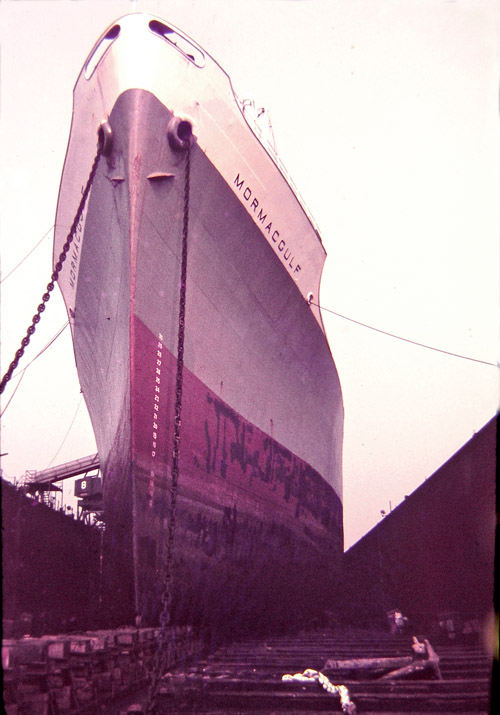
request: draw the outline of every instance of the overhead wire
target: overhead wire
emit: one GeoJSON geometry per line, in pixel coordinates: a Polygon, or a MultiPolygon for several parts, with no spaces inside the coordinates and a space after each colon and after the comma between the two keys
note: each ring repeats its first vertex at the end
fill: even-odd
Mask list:
{"type": "Polygon", "coordinates": [[[332,314],[344,320],[351,322],[360,326],[392,338],[399,340],[430,350],[458,358],[498,368],[499,364],[467,356],[449,351],[416,341],[400,336],[362,322],[325,307],[309,299],[309,305],[313,305],[317,307],[321,310],[332,314]]]}
{"type": "Polygon", "coordinates": [[[15,266],[4,276],[0,279],[0,283],[2,283],[13,274],[36,249],[47,237],[53,229],[55,225],[52,225],[45,233],[42,237],[30,251],[23,257],[19,263],[15,266]]]}
{"type": "Polygon", "coordinates": [[[0,413],[0,418],[2,417],[9,406],[15,395],[25,374],[25,369],[20,373],[20,377],[7,403],[3,409],[0,413]]]}
{"type": "Polygon", "coordinates": [[[0,417],[2,417],[9,406],[16,392],[19,387],[21,382],[28,367],[44,353],[59,337],[69,325],[69,321],[66,321],[65,323],[34,358],[23,368],[19,372],[14,374],[13,377],[20,376],[20,378],[9,399],[7,403],[3,409],[0,413],[0,417]]]}
{"type": "Polygon", "coordinates": [[[52,464],[61,450],[72,428],[75,421],[83,399],[83,394],[82,394],[78,403],[77,407],[70,424],[66,433],[58,449],[49,463],[46,468],[48,469],[52,464]]]}
{"type": "MultiPolygon", "coordinates": [[[[69,325],[69,321],[66,321],[57,332],[34,358],[19,372],[23,372],[37,359],[55,342],[69,325]]],[[[14,378],[17,374],[21,373],[15,373],[14,378]]]]}

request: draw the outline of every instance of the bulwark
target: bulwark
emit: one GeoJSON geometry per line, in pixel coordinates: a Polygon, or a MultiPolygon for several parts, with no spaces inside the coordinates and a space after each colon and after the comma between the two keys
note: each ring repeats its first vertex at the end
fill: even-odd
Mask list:
{"type": "Polygon", "coordinates": [[[242,195],[244,201],[247,205],[248,210],[256,222],[261,225],[263,231],[271,243],[274,244],[274,248],[295,278],[302,268],[287,245],[285,239],[280,238],[280,231],[273,227],[273,222],[268,217],[262,206],[251,189],[237,173],[234,182],[238,192],[242,195]]]}

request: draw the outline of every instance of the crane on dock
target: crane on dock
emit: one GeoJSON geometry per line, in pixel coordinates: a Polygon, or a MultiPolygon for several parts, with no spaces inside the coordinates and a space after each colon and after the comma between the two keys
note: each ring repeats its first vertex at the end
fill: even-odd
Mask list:
{"type": "Polygon", "coordinates": [[[102,497],[102,480],[99,474],[100,465],[98,453],[42,470],[27,472],[24,481],[24,488],[27,493],[45,502],[49,493],[62,490],[56,484],[56,482],[82,475],[82,478],[75,481],[74,495],[78,498],[78,518],[86,522],[90,522],[92,515],[97,516],[102,515],[103,508],[102,497]]]}

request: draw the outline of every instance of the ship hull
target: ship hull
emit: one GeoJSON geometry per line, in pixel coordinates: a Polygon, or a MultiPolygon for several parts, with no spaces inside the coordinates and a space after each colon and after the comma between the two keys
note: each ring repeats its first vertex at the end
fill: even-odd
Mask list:
{"type": "MultiPolygon", "coordinates": [[[[213,86],[186,104],[173,94],[169,102],[149,82],[125,81],[122,88],[111,87],[104,116],[101,104],[108,76],[117,72],[108,54],[86,86],[85,116],[108,121],[113,137],[112,151],[100,160],[83,219],[78,227],[71,273],[62,287],[71,320],[78,373],[96,436],[103,474],[106,532],[102,621],[113,624],[139,618],[144,625],[159,622],[170,509],[174,410],[176,386],[180,272],[184,209],[188,205],[188,256],[178,501],[176,507],[172,617],[177,622],[191,622],[226,637],[302,626],[331,605],[342,552],[341,458],[343,411],[339,381],[320,320],[304,295],[307,286],[317,295],[324,250],[282,174],[245,123],[234,101],[223,103],[213,86]],[[173,147],[167,136],[174,116],[194,115],[188,192],[185,186],[186,152],[173,147]],[[214,148],[208,128],[215,118],[222,129],[214,148]],[[241,135],[233,167],[227,160],[241,135]]],[[[58,224],[67,222],[72,209],[70,182],[83,158],[76,111],[61,188],[58,224]]],[[[184,61],[176,71],[191,73],[192,67],[184,61]]],[[[179,51],[168,48],[176,65],[179,51]]]]}

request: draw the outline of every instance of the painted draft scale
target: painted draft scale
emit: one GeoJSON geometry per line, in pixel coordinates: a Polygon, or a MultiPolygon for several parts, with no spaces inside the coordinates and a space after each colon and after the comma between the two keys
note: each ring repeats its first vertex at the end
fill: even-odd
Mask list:
{"type": "Polygon", "coordinates": [[[118,20],[97,42],[75,85],[73,118],[58,203],[54,252],[55,265],[74,218],[101,136],[104,150],[60,280],[71,325],[78,374],[95,433],[103,476],[105,536],[101,599],[101,624],[111,626],[126,623],[157,624],[161,608],[162,576],[167,541],[172,463],[184,204],[188,201],[189,221],[179,487],[176,514],[172,618],[227,635],[281,631],[307,624],[333,604],[343,548],[342,475],[343,404],[338,376],[316,305],[325,252],[313,221],[296,196],[273,150],[265,145],[234,92],[228,76],[210,56],[182,32],[150,16],[135,13],[118,20]],[[188,150],[190,158],[190,191],[184,189],[188,150]]]}

